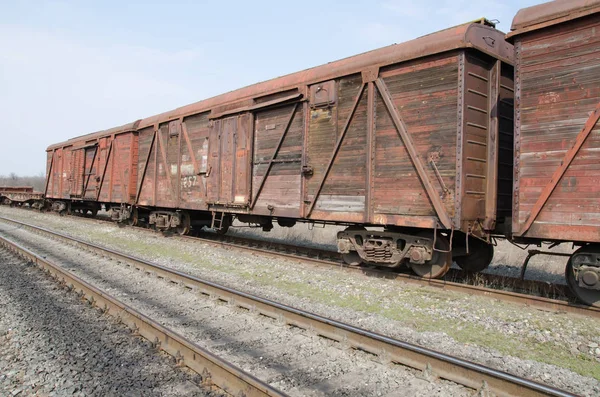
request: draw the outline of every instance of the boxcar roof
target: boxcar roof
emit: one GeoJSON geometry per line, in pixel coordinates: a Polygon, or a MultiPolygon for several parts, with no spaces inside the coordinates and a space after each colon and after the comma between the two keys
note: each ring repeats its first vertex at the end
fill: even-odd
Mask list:
{"type": "Polygon", "coordinates": [[[483,19],[479,22],[472,22],[443,30],[406,42],[392,45],[273,79],[239,89],[134,122],[118,127],[78,137],[50,146],[48,150],[63,146],[68,146],[80,140],[91,140],[104,136],[143,128],[174,119],[208,111],[218,106],[233,104],[246,100],[295,89],[303,93],[302,87],[347,75],[358,73],[365,69],[390,65],[462,48],[475,48],[496,58],[513,64],[513,46],[504,40],[504,33],[488,26],[483,19]]]}
{"type": "Polygon", "coordinates": [[[507,36],[507,38],[513,37],[523,33],[540,29],[574,19],[600,12],[600,0],[557,0],[530,7],[519,10],[512,22],[511,31],[507,36]]]}

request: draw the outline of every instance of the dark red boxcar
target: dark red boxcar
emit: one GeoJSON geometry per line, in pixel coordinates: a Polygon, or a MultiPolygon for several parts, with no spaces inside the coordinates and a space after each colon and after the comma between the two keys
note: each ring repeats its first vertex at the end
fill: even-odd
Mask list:
{"type": "Polygon", "coordinates": [[[59,211],[66,211],[73,207],[77,207],[82,210],[96,212],[99,208],[99,203],[130,204],[134,202],[136,189],[137,175],[137,151],[138,141],[134,123],[125,126],[73,139],[63,143],[50,146],[47,150],[47,179],[45,192],[46,198],[55,202],[55,209],[59,211]]]}
{"type": "Polygon", "coordinates": [[[515,192],[514,199],[513,232],[517,237],[550,240],[567,240],[583,242],[600,242],[600,163],[598,155],[600,148],[600,126],[597,122],[600,115],[600,7],[600,1],[579,0],[552,2],[521,10],[514,19],[512,31],[507,37],[515,43],[516,61],[515,192]]]}
{"type": "Polygon", "coordinates": [[[589,304],[600,304],[600,184],[600,37],[600,0],[576,0],[551,2],[521,10],[514,19],[508,39],[514,42],[516,57],[515,156],[515,180],[513,222],[513,238],[518,241],[538,243],[543,241],[572,242],[582,246],[570,257],[566,267],[566,280],[579,299],[589,304]]]}

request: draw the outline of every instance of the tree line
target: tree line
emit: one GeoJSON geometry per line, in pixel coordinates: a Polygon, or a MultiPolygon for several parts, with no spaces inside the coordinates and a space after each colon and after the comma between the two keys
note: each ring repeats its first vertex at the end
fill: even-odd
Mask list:
{"type": "Polygon", "coordinates": [[[0,187],[5,186],[11,187],[16,186],[29,186],[33,187],[35,191],[43,192],[45,187],[45,176],[43,172],[41,172],[35,176],[20,176],[13,172],[8,175],[0,175],[0,187]]]}

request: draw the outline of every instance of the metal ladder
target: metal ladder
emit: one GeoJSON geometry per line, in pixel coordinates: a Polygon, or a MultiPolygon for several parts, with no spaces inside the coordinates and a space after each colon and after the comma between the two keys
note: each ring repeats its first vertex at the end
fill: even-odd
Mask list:
{"type": "Polygon", "coordinates": [[[212,214],[211,230],[212,229],[216,231],[221,230],[223,222],[224,216],[225,218],[225,214],[224,212],[214,211],[212,214]]]}

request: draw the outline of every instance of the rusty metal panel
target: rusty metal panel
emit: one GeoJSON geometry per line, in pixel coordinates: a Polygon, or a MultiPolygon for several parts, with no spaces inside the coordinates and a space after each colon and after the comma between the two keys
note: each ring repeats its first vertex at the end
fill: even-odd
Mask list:
{"type": "Polygon", "coordinates": [[[500,77],[500,86],[498,90],[499,97],[497,102],[498,112],[498,150],[497,193],[496,197],[497,201],[496,218],[499,223],[504,223],[512,217],[513,175],[514,167],[514,98],[515,94],[514,83],[514,67],[502,62],[500,77]]]}
{"type": "Polygon", "coordinates": [[[511,216],[513,156],[512,142],[513,128],[512,129],[514,88],[512,66],[479,53],[469,52],[465,58],[464,83],[463,144],[462,161],[461,221],[463,230],[471,230],[481,236],[495,229],[498,223],[504,224],[506,218],[511,216]]]}
{"type": "Polygon", "coordinates": [[[600,14],[594,14],[557,25],[515,36],[518,61],[516,67],[517,86],[515,148],[518,167],[513,225],[517,236],[553,240],[600,241],[600,192],[598,174],[600,170],[597,153],[600,149],[600,126],[592,118],[594,109],[600,104],[600,37],[597,32],[600,27],[600,14]],[[581,145],[576,151],[569,150],[579,141],[581,145]]]}
{"type": "Polygon", "coordinates": [[[329,106],[333,105],[336,101],[337,96],[336,83],[335,79],[328,81],[312,85],[310,88],[310,104],[314,107],[329,106]]]}
{"type": "Polygon", "coordinates": [[[594,14],[600,12],[600,0],[557,0],[537,5],[519,10],[512,22],[510,37],[562,23],[568,22],[572,20],[594,14]]]}
{"type": "Polygon", "coordinates": [[[0,186],[0,192],[5,193],[33,193],[34,191],[33,187],[27,186],[0,186]]]}
{"type": "Polygon", "coordinates": [[[486,189],[488,181],[488,173],[489,165],[494,168],[495,164],[489,164],[488,157],[488,148],[495,143],[490,141],[491,127],[491,111],[493,94],[492,89],[493,84],[491,74],[495,61],[470,53],[466,56],[464,81],[465,87],[464,101],[463,142],[463,160],[464,184],[462,202],[462,220],[472,223],[485,217],[485,207],[487,199],[494,200],[494,196],[488,197],[486,189]]]}

